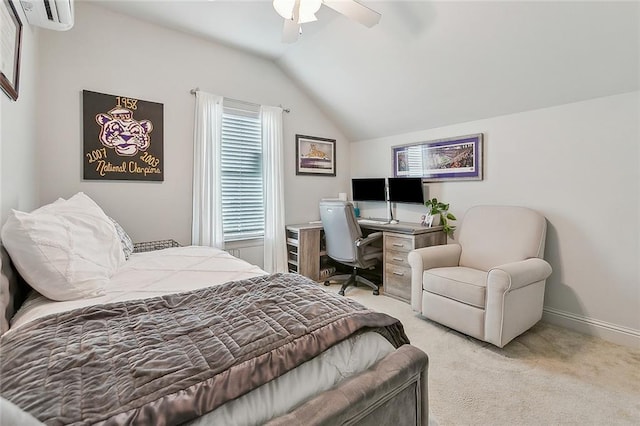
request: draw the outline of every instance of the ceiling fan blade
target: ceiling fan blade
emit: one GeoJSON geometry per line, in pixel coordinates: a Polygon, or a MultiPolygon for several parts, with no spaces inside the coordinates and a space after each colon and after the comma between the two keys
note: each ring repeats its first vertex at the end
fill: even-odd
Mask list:
{"type": "Polygon", "coordinates": [[[300,25],[293,20],[288,19],[284,19],[284,22],[282,38],[282,42],[287,43],[293,43],[297,41],[300,33],[300,25]]]}
{"type": "Polygon", "coordinates": [[[300,3],[301,0],[295,0],[293,7],[291,19],[284,19],[283,34],[282,41],[286,43],[291,43],[296,42],[300,34],[301,27],[299,23],[300,3]]]}
{"type": "Polygon", "coordinates": [[[381,18],[381,14],[361,4],[354,0],[323,0],[323,3],[327,6],[351,19],[368,27],[372,27],[378,23],[381,18]]]}

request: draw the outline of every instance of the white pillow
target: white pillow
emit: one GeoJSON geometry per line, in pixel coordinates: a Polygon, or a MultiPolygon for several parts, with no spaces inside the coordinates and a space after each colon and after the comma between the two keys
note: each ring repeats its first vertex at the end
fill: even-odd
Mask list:
{"type": "Polygon", "coordinates": [[[123,253],[125,257],[127,261],[134,250],[134,245],[130,237],[122,227],[114,218],[108,217],[110,219],[114,226],[122,247],[123,253]]]}
{"type": "Polygon", "coordinates": [[[13,210],[2,229],[2,241],[18,271],[33,288],[48,298],[59,301],[93,297],[105,294],[104,290],[111,276],[125,261],[121,245],[114,226],[99,206],[81,191],[68,200],[59,199],[55,202],[28,213],[13,210]]]}

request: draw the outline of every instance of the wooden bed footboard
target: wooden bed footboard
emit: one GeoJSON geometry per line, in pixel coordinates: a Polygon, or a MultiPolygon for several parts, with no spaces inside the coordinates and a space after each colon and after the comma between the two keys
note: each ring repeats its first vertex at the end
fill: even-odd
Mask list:
{"type": "Polygon", "coordinates": [[[271,426],[298,425],[381,425],[385,424],[397,426],[419,425],[428,426],[428,406],[427,381],[428,357],[422,350],[410,345],[404,345],[377,363],[366,371],[346,380],[334,388],[316,396],[289,413],[271,420],[267,425],[271,426]]]}
{"type": "MultiPolygon", "coordinates": [[[[404,345],[383,359],[366,371],[346,380],[334,388],[314,397],[291,412],[271,420],[266,424],[270,426],[313,425],[383,425],[406,426],[412,425],[428,426],[427,376],[428,358],[424,352],[410,345],[404,345]]],[[[0,402],[1,419],[9,424],[39,425],[43,424],[2,398],[0,402]]]]}

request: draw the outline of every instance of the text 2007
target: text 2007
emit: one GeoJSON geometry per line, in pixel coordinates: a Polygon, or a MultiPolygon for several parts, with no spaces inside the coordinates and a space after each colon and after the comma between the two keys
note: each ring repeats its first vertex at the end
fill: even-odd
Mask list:
{"type": "Polygon", "coordinates": [[[85,154],[88,159],[88,163],[92,163],[101,159],[106,158],[107,154],[106,148],[98,148],[100,149],[93,150],[85,154]]]}

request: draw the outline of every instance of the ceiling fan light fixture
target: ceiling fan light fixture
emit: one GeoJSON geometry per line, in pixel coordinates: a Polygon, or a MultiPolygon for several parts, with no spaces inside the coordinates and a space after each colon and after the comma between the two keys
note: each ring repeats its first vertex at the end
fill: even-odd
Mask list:
{"type": "MultiPolygon", "coordinates": [[[[322,0],[299,0],[299,10],[297,23],[300,24],[310,22],[318,20],[315,15],[322,5],[322,0]]],[[[296,4],[296,0],[273,0],[273,6],[277,13],[285,19],[292,20],[294,15],[294,9],[296,4]]]]}

